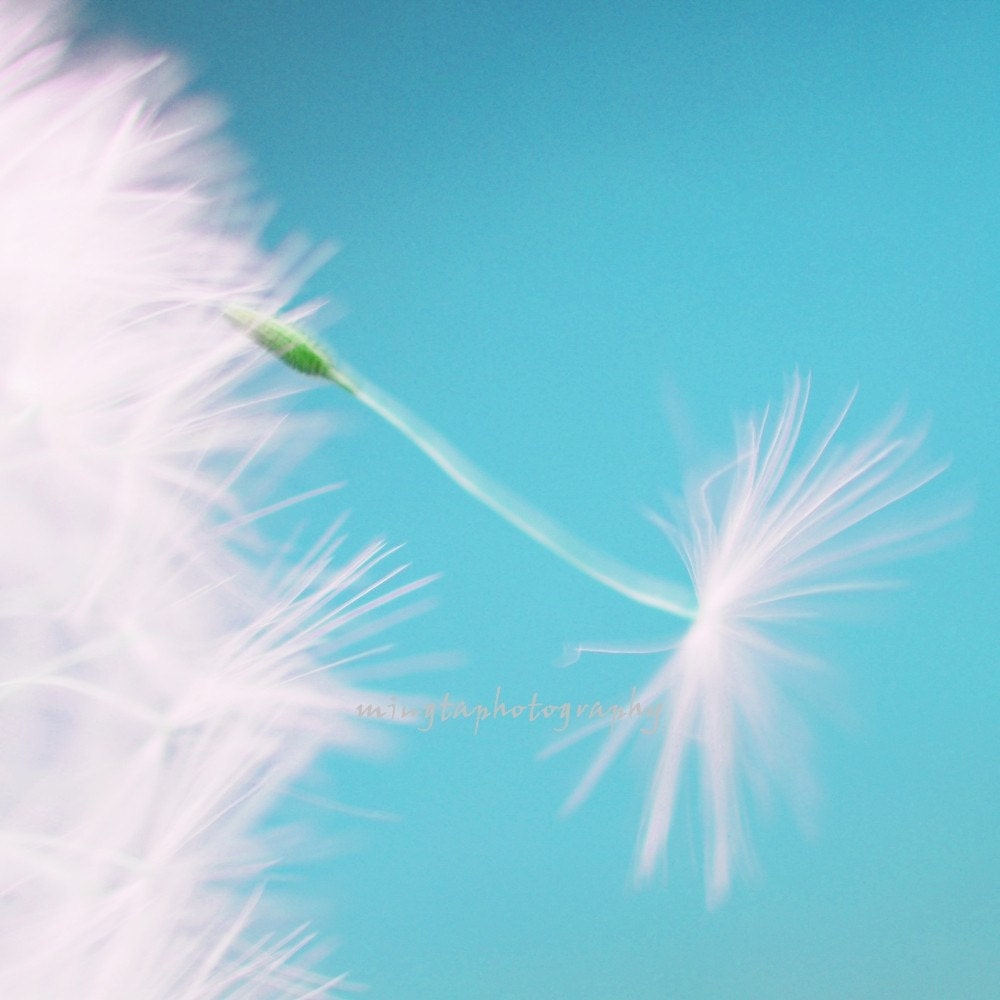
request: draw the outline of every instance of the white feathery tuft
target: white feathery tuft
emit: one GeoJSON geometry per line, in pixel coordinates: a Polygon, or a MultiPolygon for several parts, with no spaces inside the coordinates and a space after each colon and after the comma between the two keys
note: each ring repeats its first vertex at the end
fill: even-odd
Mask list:
{"type": "MultiPolygon", "coordinates": [[[[707,893],[712,904],[728,892],[735,864],[748,859],[749,847],[743,788],[746,779],[759,786],[785,772],[802,777],[800,722],[781,686],[780,673],[809,663],[780,635],[783,622],[808,614],[810,598],[872,586],[857,572],[892,555],[936,525],[924,521],[886,523],[880,515],[943,471],[915,460],[924,435],[903,433],[896,418],[852,448],[838,442],[850,402],[811,450],[800,445],[810,383],[795,376],[780,413],[748,420],[739,433],[736,459],[691,486],[672,523],[658,521],[687,564],[699,607],[695,620],[664,663],[636,697],[640,705],[661,705],[660,745],[640,833],[635,869],[638,880],[649,879],[666,854],[682,774],[688,760],[699,774],[705,837],[707,893]]],[[[648,720],[638,717],[619,721],[565,807],[568,811],[583,802],[623,746],[648,720]]]]}
{"type": "Polygon", "coordinates": [[[254,825],[325,747],[364,748],[370,739],[352,716],[355,705],[373,695],[353,691],[331,670],[379,619],[363,617],[421,584],[390,584],[379,545],[347,560],[331,535],[275,588],[236,548],[246,539],[233,486],[281,420],[239,392],[257,363],[256,351],[221,318],[224,306],[237,300],[274,313],[293,281],[284,264],[257,251],[257,223],[246,205],[239,167],[218,138],[216,110],[178,97],[178,75],[169,59],[116,52],[77,58],[69,48],[61,6],[0,0],[0,473],[0,996],[28,1000],[106,1000],[109,996],[171,1000],[332,996],[339,985],[295,969],[308,938],[301,930],[268,937],[256,903],[266,857],[254,825]]]}

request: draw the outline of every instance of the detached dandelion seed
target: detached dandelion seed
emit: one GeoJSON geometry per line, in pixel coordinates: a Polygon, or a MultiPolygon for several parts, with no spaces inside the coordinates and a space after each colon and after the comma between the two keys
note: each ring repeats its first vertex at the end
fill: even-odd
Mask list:
{"type": "MultiPolygon", "coordinates": [[[[642,574],[594,550],[543,514],[496,483],[404,407],[340,364],[322,376],[338,383],[407,436],[464,490],[574,567],[630,599],[692,622],[662,667],[638,695],[641,702],[665,701],[667,722],[643,821],[635,869],[638,880],[647,880],[666,853],[682,769],[687,757],[697,758],[705,817],[708,897],[715,902],[729,890],[734,864],[749,853],[741,777],[750,766],[765,775],[788,765],[780,750],[787,739],[781,729],[798,725],[775,680],[776,667],[793,659],[795,653],[780,636],[780,624],[811,596],[865,586],[851,574],[878,559],[892,557],[898,542],[917,536],[927,525],[893,531],[880,528],[880,515],[943,471],[942,465],[925,470],[916,459],[922,436],[902,433],[894,422],[848,451],[838,441],[849,403],[813,450],[799,455],[810,382],[795,375],[780,413],[748,421],[741,430],[734,460],[693,485],[675,520],[658,522],[688,565],[691,588],[642,574]]],[[[582,804],[637,726],[635,719],[617,725],[566,806],[569,811],[582,804]]],[[[274,322],[249,310],[229,308],[226,315],[279,357],[309,340],[289,326],[266,338],[254,333],[274,322]]]]}

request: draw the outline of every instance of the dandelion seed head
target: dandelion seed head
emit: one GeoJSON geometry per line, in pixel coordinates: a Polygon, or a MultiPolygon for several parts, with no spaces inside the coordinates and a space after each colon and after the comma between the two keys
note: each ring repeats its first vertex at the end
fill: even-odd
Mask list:
{"type": "Polygon", "coordinates": [[[372,741],[349,716],[359,694],[336,670],[378,628],[381,607],[420,584],[391,584],[378,545],[351,557],[330,537],[290,572],[270,576],[244,557],[248,528],[237,492],[256,456],[278,439],[279,417],[245,388],[257,362],[252,347],[222,316],[229,301],[273,314],[293,286],[287,259],[257,249],[261,215],[250,203],[238,160],[219,137],[217,109],[185,97],[172,61],[119,48],[78,53],[68,41],[66,9],[59,4],[0,1],[0,457],[0,535],[0,996],[73,999],[328,996],[340,987],[295,970],[295,957],[308,942],[300,930],[267,938],[248,884],[261,878],[269,859],[256,825],[321,751],[365,749],[372,741]]]}

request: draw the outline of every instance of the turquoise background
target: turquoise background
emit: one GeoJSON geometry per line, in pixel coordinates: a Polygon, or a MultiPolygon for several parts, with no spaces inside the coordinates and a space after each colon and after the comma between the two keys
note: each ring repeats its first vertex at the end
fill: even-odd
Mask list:
{"type": "MultiPolygon", "coordinates": [[[[384,1000],[711,998],[985,998],[1000,995],[1000,901],[997,640],[997,331],[1000,300],[1000,6],[994,3],[531,3],[93,0],[86,9],[90,25],[185,54],[200,89],[223,97],[259,188],[278,203],[269,237],[295,233],[342,248],[305,290],[335,300],[319,329],[343,357],[420,413],[497,477],[600,547],[650,572],[681,577],[679,562],[643,514],[680,490],[684,475],[730,454],[733,418],[779,398],[792,370],[813,372],[815,421],[860,387],[848,434],[861,435],[902,400],[915,422],[930,417],[928,457],[952,457],[951,471],[926,494],[932,508],[971,502],[974,510],[946,545],[892,570],[908,586],[852,601],[808,646],[837,667],[806,706],[821,797],[804,832],[782,799],[753,815],[759,866],[716,910],[705,909],[697,798],[681,798],[667,880],[636,893],[627,878],[648,774],[644,750],[618,761],[587,805],[567,822],[556,814],[599,744],[591,740],[542,763],[534,758],[553,738],[543,724],[452,725],[403,735],[383,762],[331,761],[308,782],[311,793],[400,817],[385,822],[288,803],[286,815],[312,823],[316,858],[286,874],[289,903],[340,944],[324,968],[351,971],[384,1000]]],[[[347,506],[355,544],[384,533],[420,573],[443,573],[428,591],[437,607],[392,633],[400,656],[436,653],[460,666],[384,682],[384,686],[491,701],[499,683],[510,701],[615,698],[654,668],[657,659],[592,657],[558,670],[565,644],[668,641],[679,624],[578,576],[462,494],[404,441],[346,398],[319,388],[295,404],[328,415],[341,431],[281,488],[285,493],[344,478],[345,488],[268,525],[278,538],[307,518],[316,531],[347,506]]],[[[299,387],[292,373],[275,372],[275,385],[299,387]]]]}

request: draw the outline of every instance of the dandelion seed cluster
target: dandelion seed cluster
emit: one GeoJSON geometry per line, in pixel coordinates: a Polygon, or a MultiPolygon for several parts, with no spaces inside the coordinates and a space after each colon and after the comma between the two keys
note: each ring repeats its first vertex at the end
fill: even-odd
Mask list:
{"type": "Polygon", "coordinates": [[[262,937],[252,886],[264,854],[251,832],[282,791],[328,745],[357,749],[370,738],[349,716],[358,696],[315,668],[335,661],[350,638],[350,623],[410,587],[378,588],[385,552],[377,544],[348,560],[331,534],[305,563],[277,579],[254,568],[234,547],[242,536],[234,485],[280,421],[240,392],[258,358],[221,314],[233,300],[273,312],[296,283],[286,264],[257,251],[258,214],[247,206],[239,165],[220,139],[215,108],[180,96],[178,72],[168,59],[118,50],[75,56],[65,10],[55,3],[0,2],[0,472],[0,996],[26,1000],[326,996],[337,986],[294,968],[304,935],[262,937]]]}

